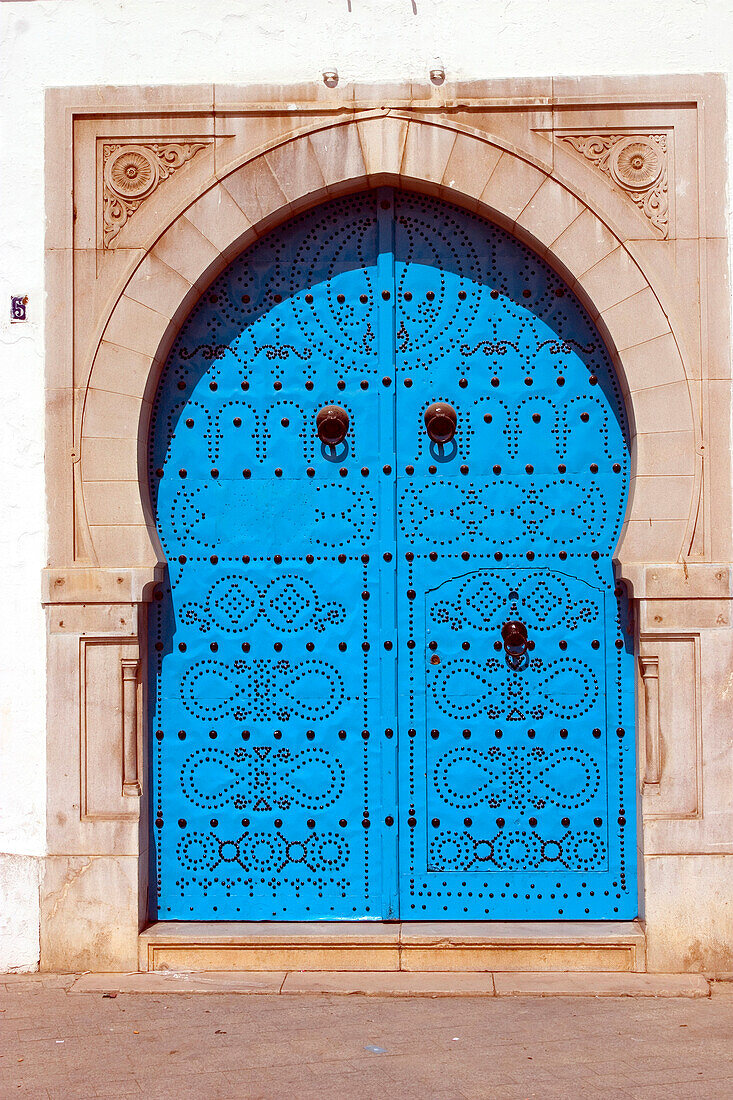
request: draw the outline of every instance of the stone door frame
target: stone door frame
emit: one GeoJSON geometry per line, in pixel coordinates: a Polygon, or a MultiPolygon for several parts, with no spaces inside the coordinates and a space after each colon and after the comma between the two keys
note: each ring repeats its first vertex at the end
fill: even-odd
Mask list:
{"type": "MultiPolygon", "coordinates": [[[[48,626],[48,853],[42,896],[42,966],[49,969],[129,970],[137,968],[137,940],[148,910],[148,818],[146,797],[146,605],[165,568],[147,493],[146,452],[152,398],[174,335],[199,296],[231,259],[273,226],[328,198],[385,183],[437,195],[493,220],[539,253],[579,295],[605,339],[621,382],[633,434],[630,503],[616,555],[617,574],[633,595],[638,658],[639,774],[644,783],[643,866],[660,856],[733,854],[733,814],[720,803],[720,782],[703,767],[722,735],[721,717],[704,713],[700,670],[707,653],[730,652],[729,308],[722,138],[725,85],[716,77],[480,83],[440,88],[224,88],[70,89],[47,93],[47,450],[49,561],[42,583],[48,626]]],[[[670,940],[648,877],[640,883],[651,947],[650,968],[669,968],[670,940]]]]}

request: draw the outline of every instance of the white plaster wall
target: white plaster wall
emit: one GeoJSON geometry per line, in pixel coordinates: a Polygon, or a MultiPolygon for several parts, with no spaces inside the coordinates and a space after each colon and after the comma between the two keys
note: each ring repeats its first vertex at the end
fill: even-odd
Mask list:
{"type": "Polygon", "coordinates": [[[319,79],[322,70],[336,66],[343,80],[369,82],[425,78],[435,56],[442,58],[448,79],[551,75],[732,72],[733,8],[728,0],[671,0],[645,5],[633,0],[340,0],[13,0],[1,3],[3,76],[0,86],[0,343],[0,408],[2,415],[0,466],[0,969],[29,969],[38,964],[38,867],[44,848],[44,626],[40,603],[39,573],[45,562],[45,515],[43,483],[43,99],[45,87],[80,84],[281,83],[319,79]],[[29,323],[9,324],[9,294],[29,293],[29,323]]]}

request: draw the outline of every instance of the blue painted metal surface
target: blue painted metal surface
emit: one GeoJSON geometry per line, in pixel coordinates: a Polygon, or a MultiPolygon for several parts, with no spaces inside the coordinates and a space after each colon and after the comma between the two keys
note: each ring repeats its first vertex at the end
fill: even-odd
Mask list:
{"type": "Polygon", "coordinates": [[[153,602],[150,620],[157,915],[164,919],[590,919],[636,915],[633,658],[623,594],[615,590],[611,560],[625,508],[629,463],[623,404],[608,356],[585,310],[546,264],[500,229],[436,200],[384,189],[325,204],[273,232],[229,267],[199,302],[171,350],[156,398],[150,451],[151,493],[170,575],[153,602]],[[316,439],[315,413],[327,403],[344,406],[351,420],[346,442],[334,451],[316,439]],[[422,415],[434,401],[449,401],[459,413],[455,441],[431,444],[422,415]],[[509,619],[523,623],[531,648],[513,663],[503,649],[501,628],[509,619]]]}

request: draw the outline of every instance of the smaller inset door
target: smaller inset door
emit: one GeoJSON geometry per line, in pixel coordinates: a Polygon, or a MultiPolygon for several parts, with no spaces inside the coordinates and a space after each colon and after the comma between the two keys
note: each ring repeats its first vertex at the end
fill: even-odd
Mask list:
{"type": "Polygon", "coordinates": [[[549,916],[577,915],[573,884],[608,869],[607,700],[606,603],[604,591],[562,572],[528,568],[482,568],[440,581],[442,570],[437,563],[421,577],[428,587],[414,598],[415,634],[424,639],[421,679],[415,685],[415,715],[424,715],[424,734],[410,751],[420,806],[415,812],[420,824],[411,837],[412,865],[422,872],[402,885],[433,917],[460,907],[471,916],[495,902],[507,917],[522,918],[531,899],[534,912],[549,916]]]}

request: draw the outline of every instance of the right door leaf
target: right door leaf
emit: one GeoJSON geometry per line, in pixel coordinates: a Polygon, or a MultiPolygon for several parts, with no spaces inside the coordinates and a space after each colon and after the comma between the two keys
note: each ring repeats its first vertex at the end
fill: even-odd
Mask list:
{"type": "Polygon", "coordinates": [[[586,310],[549,266],[507,233],[477,217],[429,198],[397,193],[395,203],[397,498],[400,748],[400,894],[402,919],[627,919],[636,915],[633,653],[624,593],[614,585],[612,558],[624,516],[630,464],[628,428],[620,389],[608,354],[586,310]],[[442,401],[456,410],[456,436],[448,443],[431,441],[423,421],[427,408],[442,401]]]}

